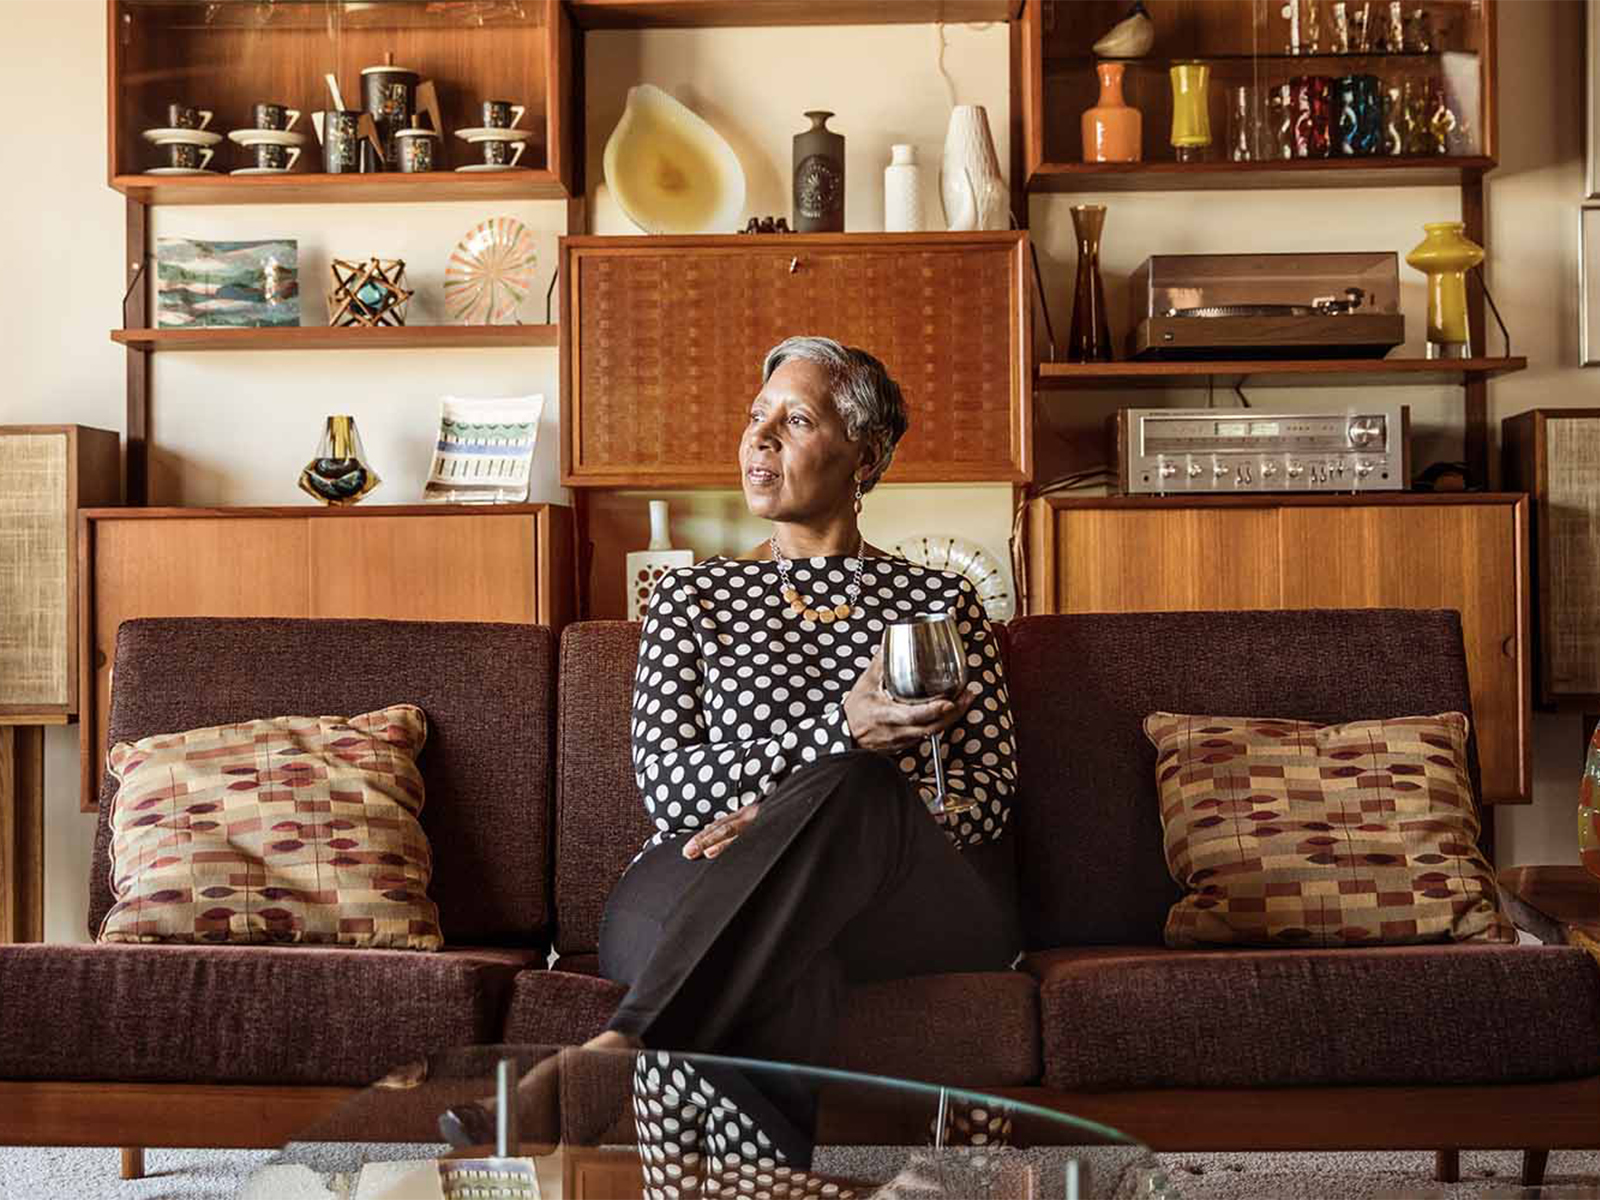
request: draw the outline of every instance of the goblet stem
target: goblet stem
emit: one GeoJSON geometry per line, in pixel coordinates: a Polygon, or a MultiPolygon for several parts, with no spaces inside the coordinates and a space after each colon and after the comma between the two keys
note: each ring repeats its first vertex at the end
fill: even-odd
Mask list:
{"type": "Polygon", "coordinates": [[[936,786],[935,812],[942,813],[946,811],[946,783],[942,760],[940,742],[940,734],[936,732],[930,735],[931,752],[934,769],[936,786]]]}

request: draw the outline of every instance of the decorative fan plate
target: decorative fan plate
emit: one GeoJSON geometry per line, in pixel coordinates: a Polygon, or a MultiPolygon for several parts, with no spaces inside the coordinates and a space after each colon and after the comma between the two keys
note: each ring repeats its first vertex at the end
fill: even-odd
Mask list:
{"type": "Polygon", "coordinates": [[[891,552],[913,563],[962,575],[971,582],[990,619],[996,621],[1009,619],[1015,613],[1015,599],[1006,573],[1001,564],[983,547],[967,539],[946,535],[929,535],[909,536],[890,547],[891,552]]]}
{"type": "Polygon", "coordinates": [[[521,222],[506,216],[484,221],[468,232],[455,247],[446,266],[444,289],[448,314],[456,324],[483,325],[516,323],[516,313],[531,287],[537,256],[534,236],[521,222]]]}

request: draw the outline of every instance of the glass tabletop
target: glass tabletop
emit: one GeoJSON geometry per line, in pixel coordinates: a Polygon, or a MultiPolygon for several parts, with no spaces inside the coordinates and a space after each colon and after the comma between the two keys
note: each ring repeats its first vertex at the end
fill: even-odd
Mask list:
{"type": "Polygon", "coordinates": [[[1148,1148],[1112,1129],[1006,1096],[824,1068],[691,1053],[536,1046],[479,1046],[445,1052],[392,1073],[301,1133],[247,1182],[243,1200],[701,1200],[903,1200],[967,1196],[979,1200],[1171,1200],[1179,1195],[1148,1148]],[[464,1122],[468,1144],[454,1147],[440,1139],[439,1116],[472,1104],[464,1122]]]}

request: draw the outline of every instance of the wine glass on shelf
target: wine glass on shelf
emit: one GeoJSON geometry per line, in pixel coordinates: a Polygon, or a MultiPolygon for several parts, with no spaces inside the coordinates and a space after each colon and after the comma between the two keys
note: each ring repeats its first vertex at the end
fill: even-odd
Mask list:
{"type": "MultiPolygon", "coordinates": [[[[921,614],[887,625],[883,635],[884,686],[891,697],[906,704],[958,698],[968,682],[966,651],[952,613],[921,614]]],[[[975,802],[965,797],[948,798],[938,732],[930,736],[936,788],[935,800],[928,808],[936,815],[959,813],[975,808],[975,802]]]]}

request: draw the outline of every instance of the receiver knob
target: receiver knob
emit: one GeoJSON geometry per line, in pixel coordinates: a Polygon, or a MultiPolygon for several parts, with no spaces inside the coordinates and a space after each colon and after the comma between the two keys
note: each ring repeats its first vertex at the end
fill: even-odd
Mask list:
{"type": "Polygon", "coordinates": [[[1355,473],[1358,478],[1365,478],[1371,474],[1373,470],[1373,463],[1364,459],[1357,459],[1355,462],[1355,473]]]}
{"type": "Polygon", "coordinates": [[[1382,416],[1366,415],[1349,418],[1347,433],[1350,443],[1357,447],[1369,447],[1379,445],[1384,441],[1385,421],[1382,416]]]}
{"type": "Polygon", "coordinates": [[[1299,478],[1304,472],[1304,468],[1302,464],[1295,460],[1290,459],[1286,466],[1286,475],[1290,478],[1299,478]]]}
{"type": "Polygon", "coordinates": [[[1169,462],[1162,462],[1159,466],[1159,473],[1162,478],[1172,478],[1177,472],[1177,464],[1169,462]]]}
{"type": "Polygon", "coordinates": [[[1278,471],[1278,465],[1274,462],[1268,461],[1261,464],[1261,474],[1264,479],[1276,477],[1278,471]]]}
{"type": "Polygon", "coordinates": [[[1215,479],[1222,479],[1230,473],[1230,469],[1224,462],[1216,461],[1213,467],[1213,475],[1215,479]]]}
{"type": "Polygon", "coordinates": [[[1202,468],[1200,464],[1192,461],[1188,466],[1187,471],[1187,475],[1191,478],[1198,478],[1202,473],[1202,468]]]}

